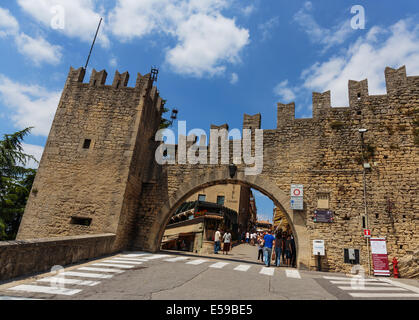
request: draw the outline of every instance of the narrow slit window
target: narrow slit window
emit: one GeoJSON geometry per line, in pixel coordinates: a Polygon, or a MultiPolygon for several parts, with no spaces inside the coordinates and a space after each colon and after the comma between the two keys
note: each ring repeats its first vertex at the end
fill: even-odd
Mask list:
{"type": "Polygon", "coordinates": [[[70,224],[74,225],[89,226],[91,225],[92,220],[91,218],[77,217],[71,217],[71,219],[70,224]]]}
{"type": "Polygon", "coordinates": [[[85,139],[83,145],[83,149],[90,149],[91,143],[92,142],[91,139],[85,139]]]}

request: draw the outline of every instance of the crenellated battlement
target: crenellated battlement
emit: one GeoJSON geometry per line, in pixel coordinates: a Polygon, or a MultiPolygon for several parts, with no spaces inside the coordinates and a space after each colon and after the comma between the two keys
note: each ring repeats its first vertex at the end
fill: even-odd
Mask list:
{"type": "MultiPolygon", "coordinates": [[[[149,88],[153,88],[152,85],[151,74],[149,73],[143,76],[141,73],[138,73],[135,87],[128,87],[128,83],[131,75],[127,72],[121,74],[117,69],[116,71],[111,85],[106,85],[108,74],[106,70],[97,71],[97,70],[93,68],[88,84],[91,87],[107,87],[117,89],[132,88],[142,88],[145,86],[149,86],[149,88]]],[[[81,67],[77,69],[70,67],[70,69],[67,80],[68,82],[86,84],[84,81],[86,70],[81,67]]],[[[155,95],[156,91],[150,93],[155,95]]]]}
{"type": "Polygon", "coordinates": [[[243,129],[252,129],[250,130],[260,129],[261,127],[261,114],[259,113],[255,115],[252,115],[244,114],[243,125],[243,129]]]}
{"type": "Polygon", "coordinates": [[[229,126],[227,123],[219,126],[212,124],[211,123],[210,129],[213,130],[217,130],[226,129],[228,132],[229,128],[229,126]]]}
{"type": "MultiPolygon", "coordinates": [[[[153,81],[150,73],[143,76],[139,73],[138,73],[135,87],[128,87],[130,75],[128,72],[120,73],[117,69],[116,71],[111,85],[106,85],[108,74],[106,70],[97,71],[96,69],[93,69],[88,83],[84,83],[86,70],[82,67],[77,69],[70,67],[70,69],[67,80],[66,87],[73,85],[83,88],[93,88],[108,89],[106,90],[99,90],[100,95],[106,94],[106,98],[121,99],[121,95],[115,95],[114,92],[127,93],[135,93],[144,90],[145,94],[152,103],[146,103],[146,105],[153,105],[159,113],[161,110],[163,100],[159,95],[157,87],[153,86],[153,81]]],[[[135,94],[131,96],[135,99],[135,94]]]]}
{"type": "MultiPolygon", "coordinates": [[[[312,97],[312,121],[323,121],[328,119],[331,113],[335,114],[339,113],[344,114],[349,117],[355,114],[360,115],[365,112],[368,112],[377,108],[391,108],[390,104],[384,103],[390,99],[398,99],[401,92],[418,92],[418,88],[419,84],[418,77],[408,77],[406,71],[406,67],[402,65],[399,69],[395,69],[388,67],[385,70],[385,78],[387,94],[383,95],[369,95],[368,78],[360,81],[348,80],[348,89],[349,107],[332,108],[331,101],[331,91],[327,91],[323,93],[313,92],[312,97]]],[[[287,104],[278,103],[277,114],[277,129],[294,123],[295,117],[295,102],[287,104]]]]}

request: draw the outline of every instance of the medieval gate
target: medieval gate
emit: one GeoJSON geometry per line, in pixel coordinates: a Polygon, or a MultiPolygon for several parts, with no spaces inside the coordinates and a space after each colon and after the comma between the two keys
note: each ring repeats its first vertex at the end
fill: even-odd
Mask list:
{"type": "MultiPolygon", "coordinates": [[[[186,164],[158,165],[154,157],[159,143],[154,139],[160,123],[163,101],[150,75],[138,75],[135,87],[127,87],[129,74],[116,72],[112,85],[106,85],[107,73],[93,71],[89,83],[83,83],[85,69],[71,69],[52,126],[19,232],[18,239],[49,238],[61,236],[108,233],[116,234],[112,250],[133,249],[157,251],[166,225],[175,208],[199,188],[216,184],[232,183],[250,186],[269,196],[286,214],[297,240],[298,266],[304,268],[313,268],[316,262],[311,254],[312,239],[323,239],[327,245],[323,268],[335,271],[349,271],[351,267],[343,261],[344,248],[358,248],[361,253],[361,264],[367,266],[366,243],[362,236],[364,205],[361,142],[358,130],[366,127],[364,157],[372,165],[366,176],[368,208],[370,215],[372,233],[387,237],[389,254],[401,254],[416,247],[418,243],[415,236],[418,186],[410,181],[417,177],[417,112],[419,105],[419,77],[407,77],[406,68],[397,69],[387,68],[385,72],[387,95],[369,95],[367,81],[349,81],[349,107],[331,108],[330,92],[313,93],[313,119],[295,119],[295,104],[277,104],[277,129],[263,130],[263,171],[257,175],[246,175],[244,165],[238,165],[234,175],[230,175],[229,164],[198,165],[186,164]],[[318,223],[312,218],[320,195],[327,195],[329,208],[334,214],[333,223],[318,223]],[[290,210],[290,184],[304,184],[304,210],[290,210]],[[395,215],[387,212],[388,198],[392,201],[395,215]]],[[[261,115],[244,115],[243,129],[261,129],[261,115]]]]}

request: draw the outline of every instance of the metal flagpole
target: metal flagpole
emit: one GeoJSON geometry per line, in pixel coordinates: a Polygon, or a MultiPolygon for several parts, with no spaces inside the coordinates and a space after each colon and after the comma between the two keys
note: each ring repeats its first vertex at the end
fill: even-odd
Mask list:
{"type": "Polygon", "coordinates": [[[101,25],[103,18],[101,17],[98,27],[96,31],[96,33],[91,47],[90,50],[86,63],[85,68],[83,69],[87,70],[87,68],[91,55],[93,48],[95,44],[96,39],[101,25]]]}

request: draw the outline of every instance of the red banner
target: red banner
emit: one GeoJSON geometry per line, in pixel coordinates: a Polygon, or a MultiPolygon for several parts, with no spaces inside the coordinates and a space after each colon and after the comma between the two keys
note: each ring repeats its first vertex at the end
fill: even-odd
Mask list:
{"type": "Polygon", "coordinates": [[[386,238],[370,238],[373,267],[374,275],[390,276],[389,264],[386,246],[386,238]]]}

